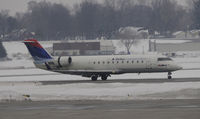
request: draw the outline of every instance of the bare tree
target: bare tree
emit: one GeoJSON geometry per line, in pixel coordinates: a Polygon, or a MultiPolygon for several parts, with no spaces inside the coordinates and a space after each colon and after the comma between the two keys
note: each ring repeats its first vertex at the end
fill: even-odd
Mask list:
{"type": "Polygon", "coordinates": [[[3,58],[7,56],[6,50],[5,49],[1,41],[0,42],[0,58],[3,58]]]}
{"type": "Polygon", "coordinates": [[[182,9],[182,6],[178,5],[179,4],[175,1],[169,0],[155,0],[153,1],[152,2],[152,11],[151,18],[150,22],[149,27],[150,30],[157,31],[161,34],[167,36],[171,36],[172,33],[178,29],[177,27],[179,23],[180,20],[183,19],[184,13],[184,9],[182,9]]]}
{"type": "Polygon", "coordinates": [[[127,54],[130,54],[130,50],[133,45],[137,43],[137,42],[136,38],[140,38],[138,37],[140,36],[138,30],[139,28],[130,27],[126,27],[124,28],[120,28],[119,32],[117,36],[119,38],[121,42],[125,47],[127,51],[127,54]]]}
{"type": "MultiPolygon", "coordinates": [[[[152,35],[157,31],[162,35],[171,36],[173,32],[180,30],[187,30],[188,26],[192,26],[193,24],[199,28],[200,28],[199,17],[199,0],[193,0],[197,2],[195,2],[194,7],[191,11],[183,9],[183,6],[181,6],[174,0],[104,0],[104,2],[100,3],[95,0],[84,0],[76,5],[72,14],[69,8],[61,4],[44,1],[36,2],[38,1],[31,1],[28,3],[28,7],[27,11],[23,14],[19,15],[19,14],[14,17],[8,15],[8,11],[0,12],[0,34],[2,37],[8,34],[17,29],[17,30],[24,29],[28,32],[34,32],[36,38],[45,39],[64,39],[67,37],[73,38],[77,36],[82,36],[88,39],[93,39],[104,36],[109,39],[115,36],[116,31],[122,27],[132,26],[135,27],[142,27],[148,30],[152,35]],[[192,17],[194,14],[194,20],[192,17]]],[[[120,39],[125,39],[129,40],[128,42],[122,41],[126,44],[130,44],[126,46],[129,50],[136,39],[134,33],[127,33],[128,31],[125,33],[119,33],[120,39]],[[134,41],[132,43],[130,40],[134,41]]],[[[148,36],[144,33],[141,33],[144,39],[148,36]]],[[[193,2],[187,2],[192,5],[193,2]]]]}
{"type": "Polygon", "coordinates": [[[6,33],[7,34],[8,34],[17,28],[17,22],[16,18],[15,18],[11,16],[9,16],[9,11],[7,10],[3,10],[1,11],[0,12],[0,38],[5,40],[6,33]]]}
{"type": "Polygon", "coordinates": [[[125,47],[127,51],[127,54],[130,54],[130,49],[133,45],[135,43],[135,39],[121,39],[121,43],[124,44],[125,47]]]}
{"type": "Polygon", "coordinates": [[[200,27],[200,0],[194,0],[193,3],[194,4],[193,13],[194,24],[194,28],[199,29],[200,27]]]}
{"type": "Polygon", "coordinates": [[[28,3],[28,11],[24,16],[24,25],[26,29],[30,32],[35,32],[36,36],[36,37],[44,39],[61,39],[65,37],[70,34],[71,21],[71,17],[70,12],[66,7],[61,4],[58,4],[44,1],[38,2],[32,1],[28,3]]]}

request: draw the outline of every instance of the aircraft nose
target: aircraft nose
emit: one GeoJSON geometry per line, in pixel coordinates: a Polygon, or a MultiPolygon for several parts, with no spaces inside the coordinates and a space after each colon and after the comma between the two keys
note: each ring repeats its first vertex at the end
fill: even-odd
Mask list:
{"type": "Polygon", "coordinates": [[[176,65],[176,70],[180,70],[184,68],[178,65],[176,65]]]}
{"type": "Polygon", "coordinates": [[[182,70],[183,68],[184,67],[178,66],[178,70],[182,70]]]}
{"type": "Polygon", "coordinates": [[[182,66],[180,66],[174,63],[174,64],[171,65],[172,70],[175,71],[183,69],[182,66]]]}

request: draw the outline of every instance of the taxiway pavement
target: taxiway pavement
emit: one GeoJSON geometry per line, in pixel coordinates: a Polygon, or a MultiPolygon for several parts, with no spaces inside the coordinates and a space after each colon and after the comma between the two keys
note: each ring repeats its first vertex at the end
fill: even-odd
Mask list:
{"type": "Polygon", "coordinates": [[[59,80],[53,81],[38,81],[44,85],[51,85],[66,84],[81,83],[159,83],[174,82],[200,82],[200,78],[180,78],[166,79],[162,78],[164,79],[152,79],[148,78],[150,79],[109,79],[105,81],[99,80],[95,81],[87,80],[70,80],[62,81],[64,80],[60,81],[59,80]]]}
{"type": "Polygon", "coordinates": [[[98,100],[94,101],[93,100],[65,101],[57,101],[35,102],[14,102],[0,103],[0,118],[3,119],[17,119],[15,118],[24,119],[80,119],[134,119],[190,119],[200,119],[200,100],[182,100],[174,99],[172,100],[145,100],[123,101],[102,101],[98,100]]]}

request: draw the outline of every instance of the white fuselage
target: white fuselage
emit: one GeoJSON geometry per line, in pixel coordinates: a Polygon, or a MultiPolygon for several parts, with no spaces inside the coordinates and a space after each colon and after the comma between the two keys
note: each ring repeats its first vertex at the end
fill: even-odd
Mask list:
{"type": "Polygon", "coordinates": [[[94,73],[103,73],[114,74],[131,73],[135,73],[166,72],[170,72],[178,70],[182,69],[181,68],[181,67],[177,65],[169,58],[163,56],[147,55],[109,55],[105,56],[66,56],[55,58],[52,60],[47,62],[46,64],[42,63],[35,62],[35,65],[39,68],[40,68],[57,72],[69,74],[78,74],[84,76],[84,72],[86,75],[87,73],[91,74],[87,77],[89,77],[94,73]]]}

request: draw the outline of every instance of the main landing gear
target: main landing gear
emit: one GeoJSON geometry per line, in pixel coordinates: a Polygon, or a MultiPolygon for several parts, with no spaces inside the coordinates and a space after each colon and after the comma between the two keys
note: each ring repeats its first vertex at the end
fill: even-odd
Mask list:
{"type": "Polygon", "coordinates": [[[108,75],[107,77],[107,75],[102,75],[101,78],[103,80],[107,80],[108,75]]]}
{"type": "Polygon", "coordinates": [[[109,75],[105,74],[107,75],[92,75],[91,78],[92,81],[95,81],[99,78],[97,77],[101,77],[101,79],[105,81],[106,79],[107,81],[108,76],[111,76],[109,75]]]}
{"type": "Polygon", "coordinates": [[[168,72],[168,79],[172,79],[172,75],[171,77],[172,73],[170,72],[168,72]]]}
{"type": "Polygon", "coordinates": [[[97,75],[93,75],[92,77],[91,75],[91,80],[94,81],[96,81],[98,77],[97,75]]]}

